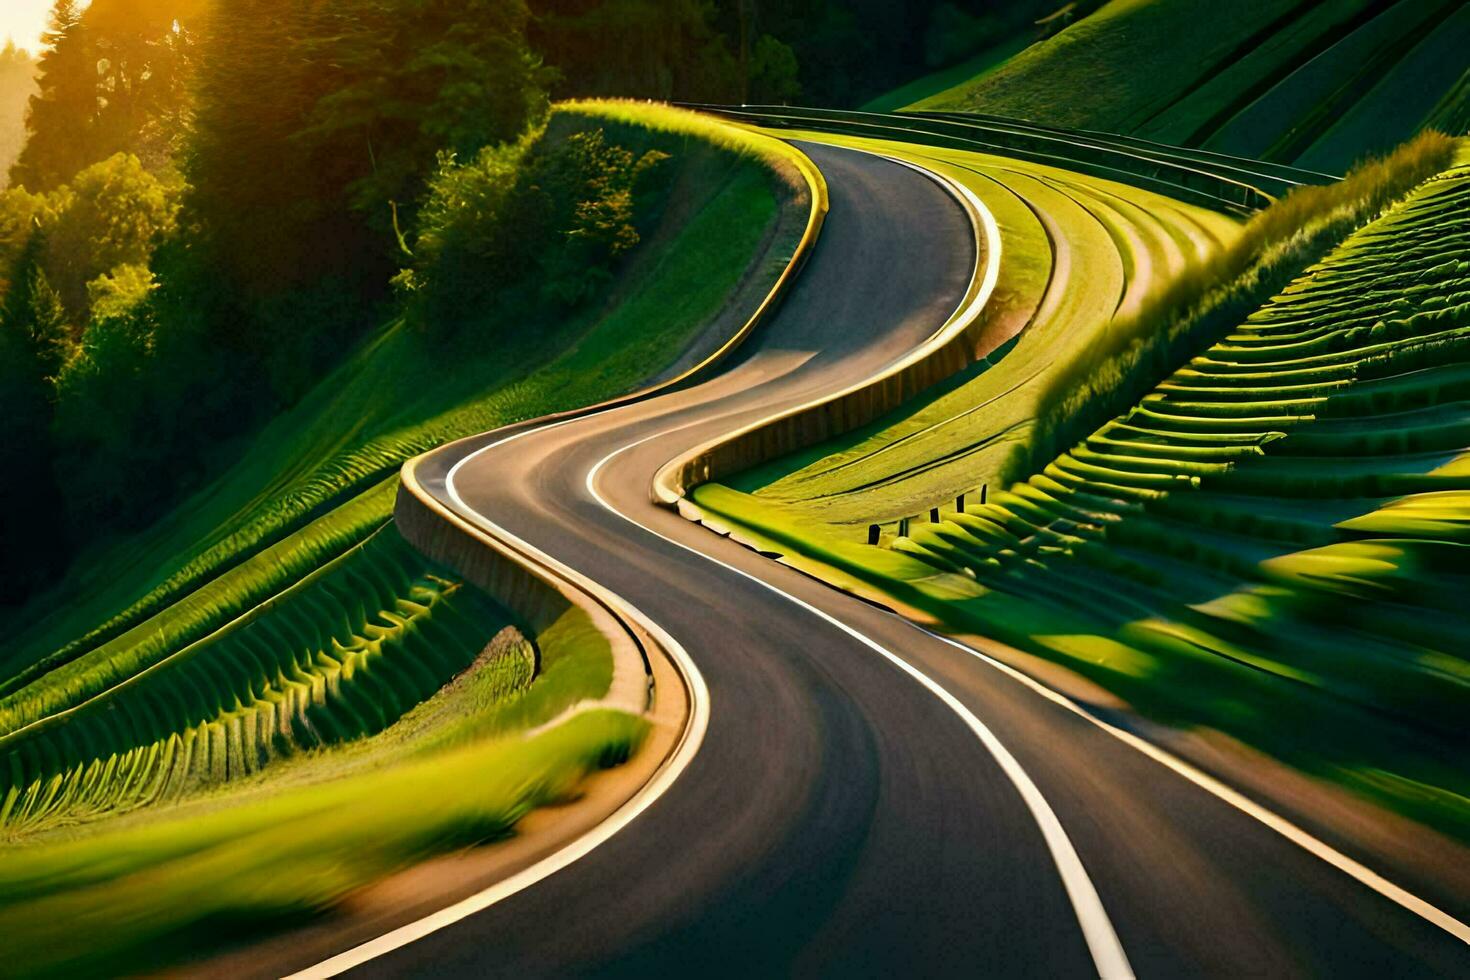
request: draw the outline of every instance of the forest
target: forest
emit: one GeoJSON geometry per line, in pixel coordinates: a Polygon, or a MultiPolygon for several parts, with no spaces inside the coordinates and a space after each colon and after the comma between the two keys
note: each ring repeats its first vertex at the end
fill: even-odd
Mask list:
{"type": "Polygon", "coordinates": [[[426,330],[468,330],[488,344],[499,332],[546,325],[591,296],[628,232],[635,159],[611,182],[593,173],[620,158],[612,147],[595,166],[523,152],[556,99],[612,94],[664,100],[854,105],[919,73],[951,63],[1030,24],[1048,3],[808,0],[778,5],[749,0],[341,0],[56,0],[40,52],[0,51],[0,161],[9,161],[8,188],[0,193],[0,466],[13,476],[0,487],[0,601],[15,605],[66,567],[80,543],[142,527],[215,473],[237,443],[296,399],[374,325],[406,311],[426,330]],[[472,166],[482,181],[551,187],[533,215],[494,212],[475,228],[433,226],[451,219],[430,204],[472,166]],[[445,232],[472,256],[475,291],[455,290],[455,310],[432,302],[435,263],[453,261],[445,232]],[[530,261],[544,272],[536,295],[492,296],[530,261]],[[497,147],[502,166],[486,168],[478,156],[497,147]],[[508,221],[536,231],[506,237],[508,221]],[[589,199],[605,204],[587,225],[589,199]]]}

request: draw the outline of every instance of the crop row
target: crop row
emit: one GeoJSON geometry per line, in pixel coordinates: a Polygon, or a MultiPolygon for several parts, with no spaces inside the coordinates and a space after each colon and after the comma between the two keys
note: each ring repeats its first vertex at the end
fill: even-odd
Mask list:
{"type": "MultiPolygon", "coordinates": [[[[484,594],[444,577],[389,527],[246,616],[171,655],[120,684],[0,739],[0,827],[17,830],[170,800],[255,773],[274,760],[306,750],[377,734],[424,700],[470,663],[506,617],[484,594]]],[[[533,677],[527,668],[516,684],[528,685],[533,677]]]]}
{"type": "Polygon", "coordinates": [[[1116,317],[1130,315],[1163,282],[1206,257],[1239,233],[1235,220],[1137,188],[1045,166],[953,149],[828,138],[903,156],[940,173],[973,192],[994,216],[1002,237],[999,277],[982,329],[993,347],[982,359],[867,428],[837,438],[815,449],[733,478],[732,485],[792,510],[793,521],[830,525],[855,540],[863,540],[869,521],[891,522],[995,478],[1027,440],[1042,390],[1069,350],[1098,345],[1116,317]]]}
{"type": "Polygon", "coordinates": [[[1461,739],[1470,665],[1461,648],[1470,620],[1461,598],[1470,586],[1470,471],[1465,455],[1470,446],[1470,168],[1460,167],[1426,183],[1402,204],[1355,234],[1230,334],[1169,378],[1126,415],[1106,425],[1029,481],[938,524],[922,526],[894,546],[948,572],[962,572],[989,589],[1041,602],[1133,647],[1166,656],[1217,656],[1395,716],[1402,722],[1461,739]]]}

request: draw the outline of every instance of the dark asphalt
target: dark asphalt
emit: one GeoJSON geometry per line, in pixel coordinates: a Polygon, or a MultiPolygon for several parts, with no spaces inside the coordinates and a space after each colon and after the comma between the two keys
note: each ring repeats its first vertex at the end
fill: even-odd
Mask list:
{"type": "Polygon", "coordinates": [[[608,455],[654,435],[603,467],[597,489],[623,514],[826,611],[936,679],[990,727],[1037,783],[1071,838],[1139,975],[1424,975],[1470,973],[1466,947],[1013,679],[893,616],[765,559],[650,503],[653,472],[681,451],[752,420],[872,375],[933,333],[959,303],[975,265],[972,233],[964,214],[939,186],[909,168],[849,151],[804,145],[829,180],[833,204],[820,244],[786,303],[728,368],[705,384],[542,431],[475,458],[455,482],[467,504],[519,537],[611,589],[668,631],[696,660],[710,691],[712,718],[701,752],[673,787],[639,819],[576,864],[483,912],[352,971],[359,976],[740,975],[1089,975],[1096,972],[1066,893],[1034,819],[1001,769],[958,715],[886,659],[787,599],[609,513],[586,491],[586,475],[608,455]]]}

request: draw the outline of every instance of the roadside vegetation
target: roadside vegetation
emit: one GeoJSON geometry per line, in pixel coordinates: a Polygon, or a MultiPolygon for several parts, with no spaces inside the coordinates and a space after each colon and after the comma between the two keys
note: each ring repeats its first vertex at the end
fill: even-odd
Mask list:
{"type": "MultiPolygon", "coordinates": [[[[0,820],[16,854],[47,850],[79,824],[104,841],[120,814],[163,826],[197,798],[223,803],[270,793],[307,758],[324,794],[356,793],[360,753],[371,752],[377,770],[417,706],[457,675],[487,669],[477,654],[508,619],[495,603],[405,546],[390,521],[397,469],[405,459],[450,439],[625,393],[674,363],[741,285],[774,282],[805,223],[777,224],[791,188],[749,138],[728,129],[720,146],[703,138],[715,125],[672,110],[591,103],[560,110],[529,138],[461,164],[444,158],[429,195],[493,194],[495,181],[534,178],[545,197],[531,197],[552,232],[536,240],[520,211],[425,207],[403,293],[405,306],[291,409],[265,427],[236,463],[148,533],[97,548],[83,567],[44,596],[4,653],[0,747],[9,773],[0,820]],[[451,318],[435,308],[435,292],[480,269],[495,283],[499,251],[512,238],[523,247],[518,260],[537,264],[500,289],[465,289],[451,318]],[[577,229],[582,292],[526,292],[520,282],[555,283],[567,247],[562,221],[577,229]],[[508,321],[546,325],[488,342],[487,325],[508,321]],[[593,192],[558,194],[558,185],[595,175],[593,192]]],[[[516,704],[594,701],[607,690],[610,653],[595,633],[582,639],[582,681],[565,689],[539,636],[537,666],[483,706],[532,727],[555,718],[555,711],[516,712],[516,704]]],[[[433,828],[454,820],[423,807],[421,822],[378,826],[385,864],[370,856],[335,875],[331,897],[414,856],[471,842],[433,828]]],[[[560,787],[592,759],[622,759],[641,723],[631,716],[595,727],[581,722],[574,756],[545,763],[549,782],[560,787]]],[[[521,795],[492,799],[486,821],[503,829],[542,795],[532,785],[521,795]]],[[[188,926],[195,912],[150,894],[149,908],[169,928],[188,926]]],[[[520,729],[480,725],[480,738],[507,738],[520,729]]],[[[236,816],[215,819],[221,842],[234,832],[236,816]]],[[[494,761],[512,750],[488,745],[475,755],[494,761]]],[[[150,863],[128,880],[148,881],[150,863]]],[[[441,711],[441,724],[464,727],[441,711]]]]}
{"type": "Polygon", "coordinates": [[[1042,164],[971,151],[818,133],[810,137],[895,154],[934,169],[973,191],[993,214],[1000,230],[1001,259],[994,295],[967,330],[975,335],[980,359],[871,424],[732,477],[728,485],[759,499],[768,518],[780,512],[788,527],[819,527],[852,540],[865,541],[870,523],[882,524],[890,534],[900,519],[952,504],[960,493],[976,494],[982,484],[996,484],[1025,452],[1049,378],[1066,367],[1070,353],[1106,344],[1115,323],[1133,316],[1147,297],[1233,240],[1241,227],[1234,219],[1142,189],[1042,164]]]}
{"type": "Polygon", "coordinates": [[[252,924],[269,927],[327,911],[348,892],[426,856],[505,836],[528,809],[567,798],[588,772],[627,759],[646,728],[636,713],[573,709],[606,697],[613,670],[607,640],[576,613],[529,637],[497,602],[407,546],[390,519],[401,463],[450,439],[625,394],[655,380],[738,324],[725,321],[776,281],[801,237],[810,204],[786,147],[687,112],[635,103],[549,103],[550,73],[528,45],[529,14],[519,5],[360,0],[294,23],[246,0],[218,0],[198,31],[185,5],[149,0],[150,20],[113,19],[118,3],[58,4],[25,148],[0,201],[0,406],[6,643],[0,649],[0,912],[13,968],[72,974],[155,968],[209,951],[252,924]],[[136,65],[188,68],[183,106],[149,95],[128,120],[95,113],[84,141],[51,140],[99,95],[92,56],[132,38],[136,65]],[[88,924],[87,947],[57,941],[60,921],[88,924]],[[313,69],[330,48],[334,71],[313,69]]]}
{"type": "Polygon", "coordinates": [[[1037,471],[1069,446],[1127,408],[1199,350],[1208,346],[1341,242],[1344,236],[1426,179],[1448,168],[1457,152],[1456,140],[1431,130],[1385,157],[1358,165],[1344,180],[1330,185],[1301,187],[1248,221],[1235,241],[1166,281],[1133,315],[1117,318],[1095,343],[1072,348],[1042,391],[1035,424],[1025,452],[1015,455],[999,479],[1008,483],[1037,471]]]}
{"type": "Polygon", "coordinates": [[[1031,46],[1005,63],[913,108],[977,111],[1071,128],[1095,129],[1341,174],[1367,155],[1384,153],[1425,127],[1447,128],[1448,118],[1464,112],[1466,64],[1460,54],[1470,42],[1470,12],[1453,0],[1399,0],[1395,2],[1246,0],[1222,6],[1205,0],[1113,0],[1055,36],[1031,46]]]}
{"type": "MultiPolygon", "coordinates": [[[[763,548],[848,587],[887,595],[959,632],[990,636],[1064,665],[1119,696],[1152,722],[1218,732],[1463,839],[1469,837],[1463,717],[1470,677],[1459,650],[1468,627],[1462,596],[1467,522],[1463,405],[1467,360],[1466,270],[1470,270],[1470,158],[1461,142],[1452,166],[1385,209],[1359,204],[1401,191],[1392,165],[1359,177],[1342,207],[1361,227],[1127,410],[1034,476],[959,514],[947,508],[937,523],[917,523],[888,547],[874,548],[786,523],[762,502],[714,484],[694,491],[697,506],[763,548]]],[[[1443,159],[1443,146],[1427,139],[1399,160],[1401,176],[1443,159]]]]}

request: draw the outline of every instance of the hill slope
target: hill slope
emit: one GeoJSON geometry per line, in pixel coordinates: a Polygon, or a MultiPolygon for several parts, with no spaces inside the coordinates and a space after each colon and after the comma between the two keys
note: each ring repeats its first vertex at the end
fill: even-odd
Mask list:
{"type": "Polygon", "coordinates": [[[1464,100],[1462,80],[1469,68],[1462,54],[1470,44],[1470,11],[1452,0],[1327,0],[1323,2],[1254,0],[1221,5],[1204,0],[1116,0],[1054,37],[1028,48],[1002,66],[913,108],[979,111],[1067,127],[1104,130],[1339,173],[1363,156],[1387,150],[1429,123],[1444,125],[1464,100]]]}
{"type": "Polygon", "coordinates": [[[1470,836],[1462,723],[1470,676],[1459,646],[1469,627],[1463,601],[1468,502],[1465,407],[1470,359],[1470,156],[1461,148],[1458,164],[1367,225],[1142,401],[1028,481],[933,524],[918,524],[887,551],[814,537],[730,490],[712,485],[695,492],[698,505],[799,564],[810,563],[852,588],[877,589],[958,629],[994,637],[1060,662],[1120,695],[1147,715],[1179,725],[1212,727],[1456,834],[1470,836]]]}
{"type": "Polygon", "coordinates": [[[624,394],[706,353],[730,335],[783,271],[806,225],[811,204],[786,168],[790,154],[678,111],[596,104],[562,109],[545,139],[563,140],[595,129],[615,144],[669,153],[677,170],[658,218],[601,297],[555,328],[500,338],[426,336],[401,319],[387,324],[291,410],[265,429],[209,488],[149,533],[101,548],[13,623],[0,663],[0,915],[15,965],[27,970],[93,970],[153,966],[220,938],[200,924],[266,921],[323,910],[351,889],[432,853],[506,835],[529,808],[565,798],[589,771],[625,759],[647,731],[643,718],[620,710],[568,712],[608,697],[614,669],[607,639],[574,606],[538,632],[515,621],[496,601],[406,545],[391,520],[401,462],[445,440],[624,394]],[[63,941],[77,915],[91,923],[86,948],[63,941]],[[157,943],[184,928],[188,942],[157,943]]]}

